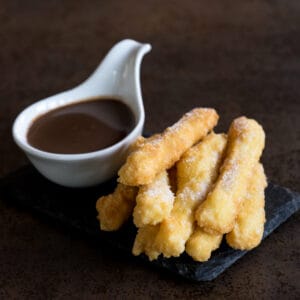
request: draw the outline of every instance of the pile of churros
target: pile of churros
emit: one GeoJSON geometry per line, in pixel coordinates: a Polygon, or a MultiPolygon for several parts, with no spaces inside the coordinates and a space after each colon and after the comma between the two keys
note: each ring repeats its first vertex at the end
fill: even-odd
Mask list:
{"type": "Polygon", "coordinates": [[[140,137],[131,148],[125,164],[119,170],[118,185],[112,194],[99,198],[96,204],[101,229],[107,231],[117,231],[132,215],[134,223],[138,229],[132,251],[135,256],[144,253],[152,260],[157,259],[160,254],[167,258],[180,256],[184,251],[196,261],[206,261],[211,257],[211,253],[219,247],[224,235],[229,246],[236,249],[247,250],[254,248],[259,244],[263,236],[265,219],[265,207],[264,190],[267,184],[263,166],[259,161],[265,144],[265,135],[263,129],[255,120],[242,117],[235,119],[232,123],[227,134],[217,134],[213,132],[219,117],[214,109],[204,108],[196,108],[186,114],[176,123],[160,134],[156,134],[148,138],[140,137]]]}

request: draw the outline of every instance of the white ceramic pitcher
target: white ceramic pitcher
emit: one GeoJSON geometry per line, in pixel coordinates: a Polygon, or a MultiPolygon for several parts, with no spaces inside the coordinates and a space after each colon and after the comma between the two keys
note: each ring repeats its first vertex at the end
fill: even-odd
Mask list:
{"type": "Polygon", "coordinates": [[[123,163],[128,152],[128,147],[142,132],[145,117],[140,84],[140,71],[141,61],[144,55],[151,50],[150,44],[142,44],[130,39],[126,39],[118,43],[113,47],[90,77],[78,86],[70,90],[55,95],[39,101],[28,107],[18,115],[13,125],[13,136],[16,143],[26,154],[29,159],[40,173],[53,182],[70,187],[82,187],[91,186],[105,181],[114,176],[121,165],[123,163]],[[27,140],[27,133],[30,126],[37,117],[54,109],[65,105],[83,101],[83,100],[96,97],[108,97],[112,98],[115,97],[119,99],[129,106],[134,114],[136,120],[136,124],[132,131],[123,139],[117,143],[105,149],[93,152],[80,154],[60,154],[45,152],[31,146],[27,140]]]}

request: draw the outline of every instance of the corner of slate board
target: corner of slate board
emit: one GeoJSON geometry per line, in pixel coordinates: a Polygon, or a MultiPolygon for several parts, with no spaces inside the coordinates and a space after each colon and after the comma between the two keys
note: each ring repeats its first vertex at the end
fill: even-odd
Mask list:
{"type": "MultiPolygon", "coordinates": [[[[95,202],[100,196],[108,193],[114,189],[115,183],[113,180],[93,188],[83,189],[75,189],[65,188],[52,183],[45,179],[32,166],[28,166],[20,169],[0,181],[0,195],[9,203],[33,211],[55,223],[57,223],[89,236],[94,239],[104,239],[114,247],[131,254],[131,249],[137,229],[130,222],[119,231],[114,233],[100,232],[98,223],[96,217],[95,202]]],[[[155,261],[149,262],[145,255],[141,255],[140,258],[157,267],[165,269],[192,281],[209,281],[214,279],[228,268],[236,261],[248,252],[231,249],[224,240],[219,249],[213,252],[211,259],[205,263],[196,262],[185,253],[178,258],[172,258],[168,259],[160,257],[155,261]]],[[[265,191],[266,199],[266,215],[267,221],[265,225],[264,238],[266,237],[288,218],[300,208],[300,194],[274,184],[271,181],[265,191]]]]}

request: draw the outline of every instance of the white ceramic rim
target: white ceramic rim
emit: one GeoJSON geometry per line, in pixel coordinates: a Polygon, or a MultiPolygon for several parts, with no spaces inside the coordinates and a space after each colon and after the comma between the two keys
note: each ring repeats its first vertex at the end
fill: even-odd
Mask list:
{"type": "MultiPolygon", "coordinates": [[[[135,126],[128,135],[118,142],[110,146],[103,149],[91,152],[76,154],[62,154],[49,152],[41,150],[31,146],[27,141],[27,137],[24,138],[25,142],[19,139],[17,132],[17,128],[19,124],[21,118],[24,113],[29,110],[36,104],[40,103],[48,99],[44,99],[34,103],[28,107],[19,114],[14,122],[13,127],[13,137],[15,142],[26,152],[31,155],[37,156],[42,158],[46,158],[56,160],[72,161],[98,157],[99,154],[104,155],[109,154],[115,150],[116,150],[121,146],[126,143],[139,133],[143,126],[145,117],[143,112],[142,112],[138,121],[136,119],[136,124],[135,126]]],[[[30,125],[26,131],[26,136],[30,127],[30,125]]],[[[77,103],[73,101],[71,105],[77,103]]],[[[109,97],[104,95],[100,97],[109,97]]],[[[79,99],[78,102],[82,102],[83,101],[79,99]]],[[[117,98],[113,96],[109,96],[115,98],[117,98]]],[[[133,110],[130,108],[131,112],[133,110]]],[[[33,118],[32,122],[35,120],[33,118]]],[[[39,115],[42,116],[43,114],[39,115]]],[[[137,118],[137,116],[134,117],[137,118]]]]}

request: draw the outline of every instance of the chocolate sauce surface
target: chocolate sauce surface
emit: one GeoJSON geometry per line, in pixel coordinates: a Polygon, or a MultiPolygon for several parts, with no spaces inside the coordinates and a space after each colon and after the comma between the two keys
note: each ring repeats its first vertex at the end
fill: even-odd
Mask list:
{"type": "Polygon", "coordinates": [[[57,108],[42,115],[35,119],[28,130],[27,139],[30,145],[41,150],[48,152],[64,154],[75,154],[91,152],[103,149],[112,145],[123,139],[135,126],[135,118],[130,108],[119,100],[106,98],[86,100],[57,108]]]}

